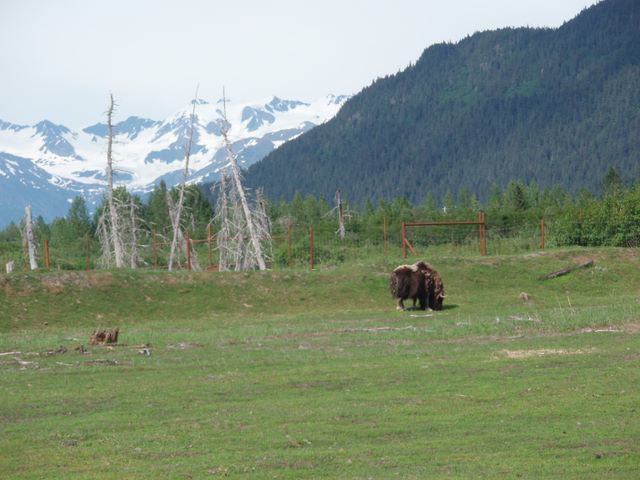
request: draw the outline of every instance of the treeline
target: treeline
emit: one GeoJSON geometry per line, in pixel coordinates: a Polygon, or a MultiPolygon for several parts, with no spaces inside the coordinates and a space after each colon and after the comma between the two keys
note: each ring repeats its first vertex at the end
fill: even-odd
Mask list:
{"type": "MultiPolygon", "coordinates": [[[[97,255],[99,248],[97,238],[99,219],[106,206],[106,199],[92,215],[84,199],[78,196],[71,202],[66,216],[56,218],[48,223],[35,211],[34,228],[39,244],[47,240],[59,250],[64,249],[71,263],[78,258],[84,258],[87,248],[97,255]]],[[[123,204],[133,206],[139,228],[139,239],[141,243],[161,242],[172,239],[172,230],[166,198],[169,194],[174,202],[178,200],[179,193],[177,188],[168,189],[163,180],[144,200],[139,195],[133,195],[122,186],[114,190],[114,197],[123,204]]],[[[198,239],[207,236],[207,226],[213,219],[213,209],[203,190],[195,185],[188,185],[185,190],[184,210],[187,214],[183,215],[182,228],[198,239]]],[[[0,232],[0,259],[22,242],[21,225],[12,223],[0,232]]],[[[69,264],[70,269],[78,266],[69,264]]]]}
{"type": "MultiPolygon", "coordinates": [[[[492,233],[506,238],[519,235],[520,229],[537,225],[541,218],[545,220],[555,245],[640,247],[640,182],[626,186],[615,169],[611,168],[602,181],[602,194],[596,195],[585,189],[573,195],[561,188],[542,189],[534,182],[511,181],[504,190],[493,185],[483,201],[464,187],[454,194],[450,190],[440,199],[429,193],[420,203],[412,203],[404,197],[365,202],[363,206],[351,205],[347,199],[343,204],[347,235],[365,239],[369,236],[378,238],[385,223],[390,231],[397,232],[402,222],[422,221],[475,220],[481,211],[486,214],[487,226],[492,233]]],[[[70,205],[67,215],[47,223],[40,216],[35,219],[35,229],[38,240],[48,239],[59,248],[63,248],[82,257],[88,243],[97,249],[96,226],[104,204],[91,216],[83,199],[77,196],[70,205]]],[[[296,193],[292,201],[269,201],[268,210],[274,234],[283,234],[290,223],[303,230],[312,224],[317,232],[334,233],[337,229],[337,213],[335,199],[296,193]]],[[[165,184],[160,184],[143,200],[120,187],[115,194],[129,203],[133,199],[145,234],[140,237],[141,242],[171,237],[171,226],[166,199],[167,193],[175,199],[178,194],[176,189],[168,190],[165,184]]],[[[185,221],[182,227],[195,239],[207,238],[209,224],[217,231],[213,206],[209,198],[209,192],[194,185],[187,187],[185,199],[185,221]]],[[[21,246],[20,225],[11,224],[0,232],[0,256],[21,246]]]]}
{"type": "MultiPolygon", "coordinates": [[[[423,221],[475,220],[480,212],[486,213],[487,228],[505,236],[517,235],[519,228],[534,225],[544,218],[557,245],[600,246],[619,246],[623,247],[640,246],[640,181],[627,187],[614,167],[610,169],[601,181],[600,196],[582,188],[577,194],[571,194],[559,186],[542,190],[536,182],[510,181],[505,190],[493,185],[487,193],[485,201],[481,201],[464,186],[454,195],[450,190],[438,200],[430,192],[420,203],[412,203],[404,197],[397,197],[392,200],[382,199],[374,203],[369,200],[360,208],[349,206],[348,201],[344,209],[349,215],[347,230],[354,232],[380,227],[385,221],[390,229],[397,230],[401,222],[423,221]]],[[[295,222],[336,228],[336,214],[331,212],[335,205],[323,196],[318,197],[296,193],[291,203],[283,200],[271,204],[271,215],[273,219],[290,219],[295,222]]]]}

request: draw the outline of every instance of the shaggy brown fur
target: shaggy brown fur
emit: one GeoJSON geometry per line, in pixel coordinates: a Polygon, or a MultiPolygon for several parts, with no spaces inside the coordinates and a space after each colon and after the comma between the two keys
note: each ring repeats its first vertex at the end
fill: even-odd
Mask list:
{"type": "Polygon", "coordinates": [[[416,309],[416,303],[418,303],[420,311],[429,308],[436,310],[441,310],[443,306],[443,300],[445,296],[443,283],[440,274],[429,264],[420,260],[412,265],[402,265],[397,267],[390,276],[390,289],[393,297],[397,302],[397,310],[405,310],[404,300],[408,299],[412,299],[413,303],[412,309],[416,309]]]}
{"type": "Polygon", "coordinates": [[[390,277],[390,288],[392,296],[397,300],[397,310],[405,310],[404,300],[408,299],[412,299],[413,303],[412,309],[416,309],[417,302],[420,310],[425,310],[427,306],[427,294],[425,278],[426,264],[423,262],[418,262],[412,265],[402,265],[395,268],[390,277]]]}
{"type": "Polygon", "coordinates": [[[440,275],[430,264],[427,273],[428,281],[427,292],[429,307],[434,310],[443,310],[443,303],[445,296],[444,285],[440,275]]]}

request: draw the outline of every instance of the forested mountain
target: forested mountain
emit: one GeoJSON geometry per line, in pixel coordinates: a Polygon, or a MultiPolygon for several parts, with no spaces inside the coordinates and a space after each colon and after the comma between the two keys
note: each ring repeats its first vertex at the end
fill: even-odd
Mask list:
{"type": "Polygon", "coordinates": [[[510,28],[474,34],[455,44],[437,44],[426,49],[418,61],[401,72],[377,80],[346,102],[335,118],[283,145],[247,171],[248,184],[263,187],[268,197],[291,199],[297,191],[331,198],[338,187],[353,202],[402,196],[419,203],[430,193],[437,198],[466,189],[485,199],[493,183],[503,188],[511,179],[537,183],[542,187],[559,185],[572,192],[584,186],[596,191],[607,169],[614,166],[625,180],[640,178],[640,0],[603,0],[557,29],[510,28]]]}

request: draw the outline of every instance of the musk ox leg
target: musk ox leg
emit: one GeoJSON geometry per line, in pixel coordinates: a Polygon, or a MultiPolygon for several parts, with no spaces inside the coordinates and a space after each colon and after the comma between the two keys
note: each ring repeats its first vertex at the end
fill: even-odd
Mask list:
{"type": "Polygon", "coordinates": [[[422,298],[419,298],[419,309],[422,310],[427,310],[429,309],[425,298],[424,297],[420,297],[422,298]]]}
{"type": "Polygon", "coordinates": [[[405,310],[404,304],[402,298],[398,298],[397,301],[397,303],[396,310],[403,311],[405,310]]]}
{"type": "Polygon", "coordinates": [[[413,306],[408,309],[414,311],[419,309],[420,310],[424,310],[422,298],[418,297],[414,297],[412,300],[413,304],[411,305],[413,306]]]}

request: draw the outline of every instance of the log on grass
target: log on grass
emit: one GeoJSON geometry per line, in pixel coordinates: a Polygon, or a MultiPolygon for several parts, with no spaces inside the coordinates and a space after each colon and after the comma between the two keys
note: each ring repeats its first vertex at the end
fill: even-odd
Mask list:
{"type": "Polygon", "coordinates": [[[540,280],[546,280],[562,276],[571,272],[578,269],[585,268],[592,266],[594,262],[592,259],[590,259],[584,262],[572,265],[558,271],[552,272],[540,278],[540,280]]]}

